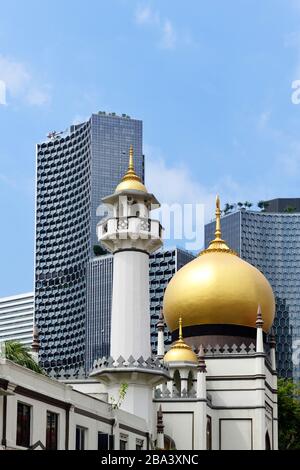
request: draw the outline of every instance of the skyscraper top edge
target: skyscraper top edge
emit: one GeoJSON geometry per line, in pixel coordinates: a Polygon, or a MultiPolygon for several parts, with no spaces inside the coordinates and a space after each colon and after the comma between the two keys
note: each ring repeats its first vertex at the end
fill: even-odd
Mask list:
{"type": "Polygon", "coordinates": [[[81,127],[86,124],[94,117],[102,116],[102,117],[118,119],[130,121],[134,121],[140,123],[142,126],[142,120],[140,119],[133,118],[126,113],[118,114],[114,112],[99,111],[97,112],[92,112],[89,118],[80,122],[71,124],[69,127],[62,131],[53,131],[49,132],[46,139],[40,141],[37,145],[47,144],[58,139],[63,139],[73,134],[81,127]]]}

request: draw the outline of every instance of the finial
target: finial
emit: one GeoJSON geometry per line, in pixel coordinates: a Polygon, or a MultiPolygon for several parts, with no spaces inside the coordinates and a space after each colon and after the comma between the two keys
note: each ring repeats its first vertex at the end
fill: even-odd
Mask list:
{"type": "Polygon", "coordinates": [[[218,194],[216,197],[216,213],[215,211],[216,217],[216,221],[215,238],[217,240],[221,240],[221,217],[220,202],[220,198],[218,194]]]}
{"type": "Polygon", "coordinates": [[[129,151],[129,163],[128,170],[130,171],[134,171],[134,161],[133,159],[134,155],[133,146],[131,143],[129,151]]]}
{"type": "Polygon", "coordinates": [[[221,227],[221,219],[220,198],[218,194],[216,197],[216,208],[215,212],[216,218],[215,233],[215,237],[210,243],[207,249],[199,253],[199,256],[203,255],[207,253],[216,252],[226,252],[230,254],[237,255],[237,253],[229,248],[229,247],[226,243],[222,238],[221,227]]]}
{"type": "Polygon", "coordinates": [[[179,319],[179,340],[181,341],[183,340],[182,325],[182,316],[180,316],[179,319]]]}
{"type": "Polygon", "coordinates": [[[262,327],[264,323],[262,316],[261,306],[259,304],[258,306],[257,314],[256,327],[258,328],[262,328],[262,327]]]}

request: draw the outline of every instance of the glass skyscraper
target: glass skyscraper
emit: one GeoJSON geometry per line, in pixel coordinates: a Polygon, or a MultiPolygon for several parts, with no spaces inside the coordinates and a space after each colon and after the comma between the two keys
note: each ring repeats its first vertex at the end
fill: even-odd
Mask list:
{"type": "Polygon", "coordinates": [[[83,370],[85,358],[86,314],[87,294],[86,286],[88,261],[94,254],[93,247],[97,244],[96,226],[102,212],[96,213],[103,197],[111,194],[127,169],[129,146],[133,145],[135,156],[135,168],[138,175],[144,180],[144,158],[142,152],[142,122],[126,115],[118,116],[113,113],[100,112],[92,115],[88,121],[81,124],[71,126],[68,132],[60,133],[54,132],[49,135],[47,140],[37,145],[36,219],[35,280],[35,321],[39,331],[41,347],[40,354],[40,362],[47,372],[55,372],[63,368],[66,372],[83,370]]]}
{"type": "MultiPolygon", "coordinates": [[[[222,236],[229,245],[233,249],[244,259],[259,269],[267,278],[271,284],[276,298],[276,315],[274,325],[276,339],[277,361],[278,372],[280,376],[300,380],[300,241],[300,213],[296,211],[300,209],[299,199],[292,201],[293,209],[286,209],[286,203],[279,199],[267,202],[265,211],[261,212],[241,210],[222,217],[222,236]]],[[[205,226],[205,247],[214,237],[215,223],[211,222],[205,226]]]]}
{"type": "MultiPolygon", "coordinates": [[[[92,367],[94,360],[104,356],[109,356],[110,352],[110,331],[112,292],[113,269],[113,255],[106,255],[91,259],[88,265],[87,290],[86,355],[86,372],[88,373],[92,367]]],[[[192,254],[179,248],[163,249],[150,255],[149,266],[150,285],[149,286],[150,292],[149,319],[151,326],[151,339],[152,352],[155,354],[157,350],[157,332],[156,325],[162,308],[164,291],[176,271],[195,257],[192,254]]],[[[165,340],[166,344],[171,343],[171,335],[165,327],[165,340]]]]}

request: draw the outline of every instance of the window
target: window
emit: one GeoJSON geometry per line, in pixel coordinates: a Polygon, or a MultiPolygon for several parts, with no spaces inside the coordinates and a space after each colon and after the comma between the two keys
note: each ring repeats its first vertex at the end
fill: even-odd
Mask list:
{"type": "Polygon", "coordinates": [[[47,410],[46,441],[46,449],[49,450],[57,450],[58,448],[58,414],[48,411],[47,410]]]}
{"type": "Polygon", "coordinates": [[[102,432],[98,432],[98,450],[109,450],[109,435],[102,432]]]}
{"type": "Polygon", "coordinates": [[[127,446],[128,436],[124,435],[121,434],[120,437],[120,450],[126,450],[127,448],[127,446]]]}
{"type": "Polygon", "coordinates": [[[16,443],[18,446],[29,447],[30,445],[30,441],[31,419],[31,406],[18,402],[17,407],[17,432],[16,443]]]}
{"type": "Polygon", "coordinates": [[[143,440],[137,439],[136,442],[136,450],[140,451],[143,450],[143,440]]]}
{"type": "Polygon", "coordinates": [[[86,429],[82,427],[78,426],[76,426],[76,450],[84,450],[85,448],[85,437],[86,429]]]}

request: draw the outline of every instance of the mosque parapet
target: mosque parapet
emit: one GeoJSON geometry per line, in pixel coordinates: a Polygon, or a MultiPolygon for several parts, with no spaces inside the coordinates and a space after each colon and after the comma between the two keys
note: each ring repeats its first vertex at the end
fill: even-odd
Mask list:
{"type": "Polygon", "coordinates": [[[96,375],[103,370],[107,370],[122,369],[131,370],[139,369],[145,372],[158,372],[159,374],[163,373],[168,379],[169,377],[168,368],[166,364],[162,363],[159,359],[155,359],[151,358],[145,359],[141,356],[140,358],[136,359],[131,355],[126,361],[121,355],[117,360],[111,357],[104,357],[95,361],[93,365],[93,369],[90,374],[91,376],[96,375]]]}

